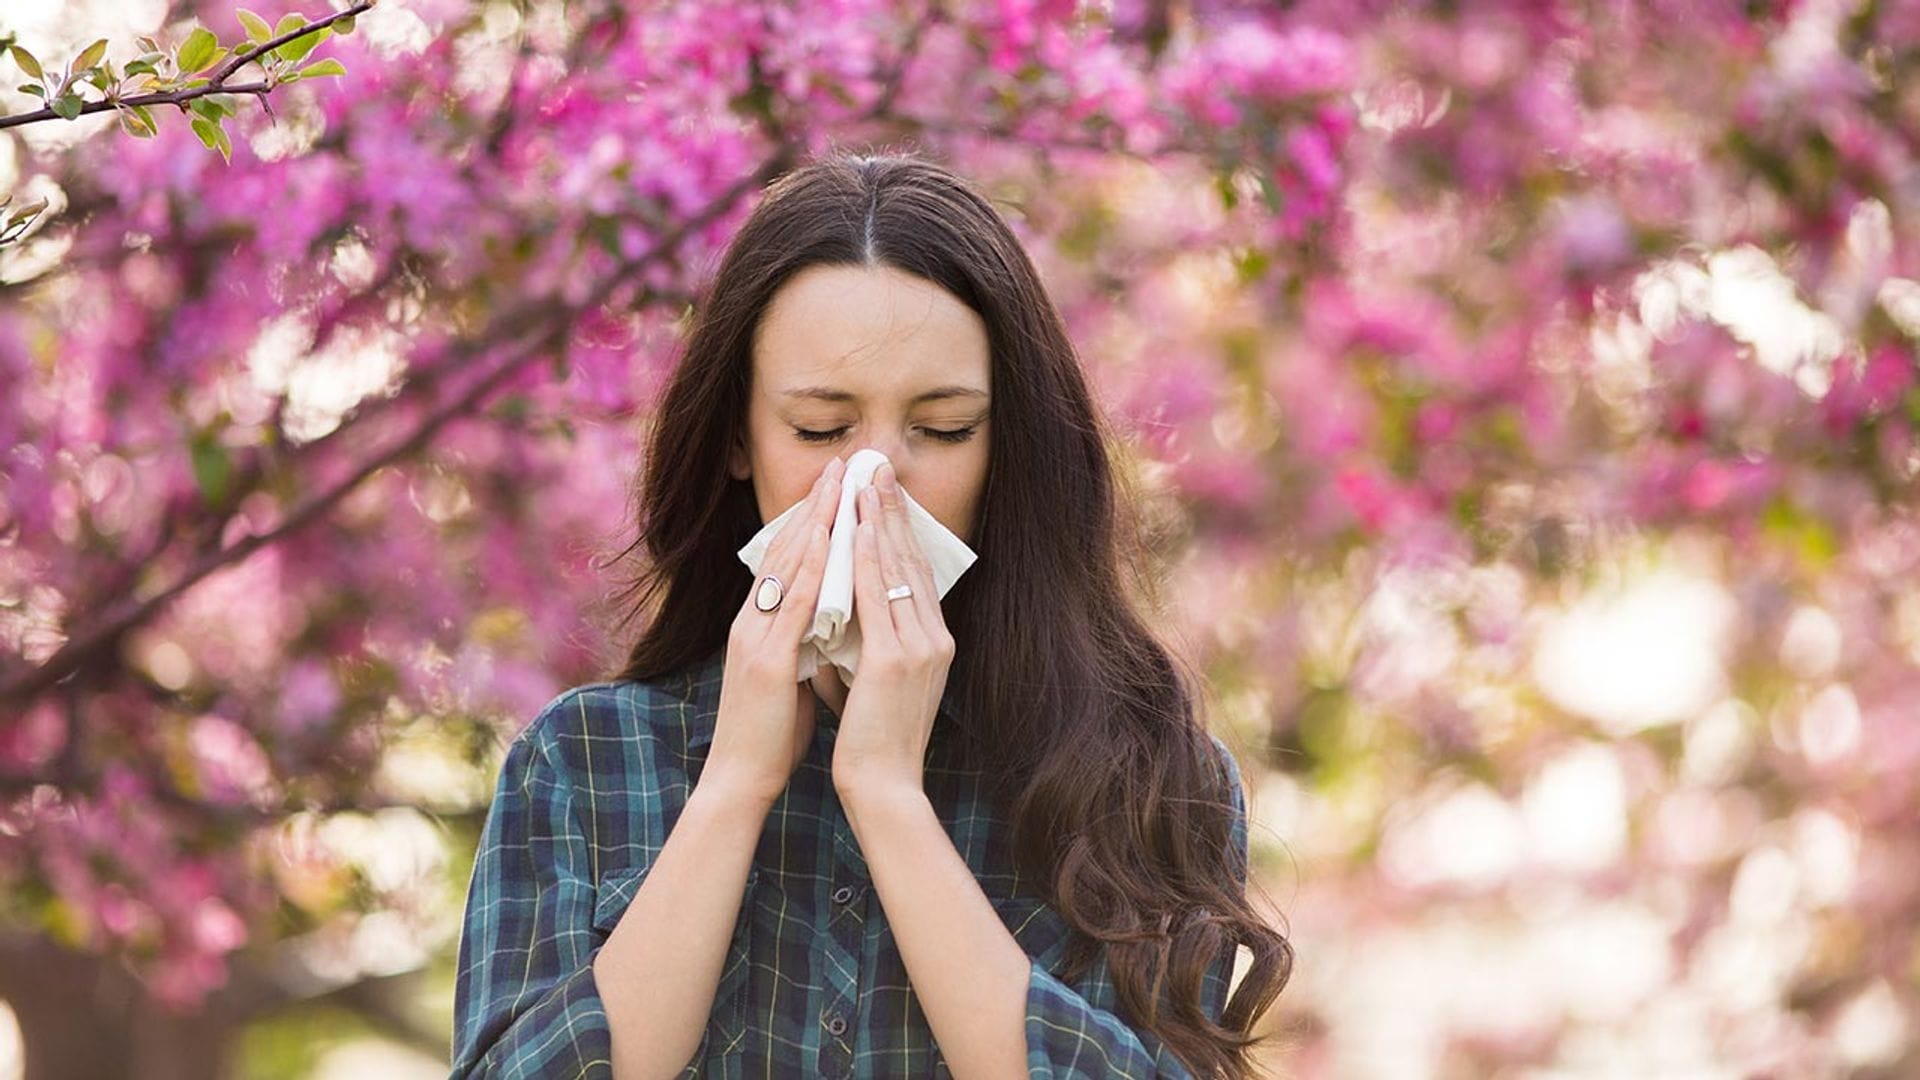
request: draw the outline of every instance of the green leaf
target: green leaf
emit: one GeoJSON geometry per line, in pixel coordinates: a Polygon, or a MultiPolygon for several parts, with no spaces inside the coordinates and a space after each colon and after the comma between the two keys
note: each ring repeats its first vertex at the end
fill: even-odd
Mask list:
{"type": "Polygon", "coordinates": [[[204,28],[196,28],[180,46],[176,55],[180,73],[187,74],[201,71],[211,62],[218,47],[217,37],[204,28]]]}
{"type": "Polygon", "coordinates": [[[202,115],[195,115],[190,122],[195,133],[207,147],[219,150],[226,161],[230,162],[231,144],[227,134],[217,121],[211,120],[202,115]]]}
{"type": "Polygon", "coordinates": [[[330,35],[331,31],[330,27],[323,27],[315,31],[287,42],[274,50],[274,54],[287,61],[297,63],[304,58],[330,35]]]}
{"type": "Polygon", "coordinates": [[[81,52],[74,61],[71,70],[80,71],[93,67],[104,59],[108,44],[107,39],[102,38],[94,42],[81,52]]]}
{"type": "Polygon", "coordinates": [[[214,149],[218,147],[221,130],[217,122],[209,120],[201,115],[194,115],[191,121],[191,128],[207,148],[214,149]]]}
{"type": "Polygon", "coordinates": [[[156,40],[150,36],[142,35],[135,38],[136,43],[143,49],[146,54],[164,54],[166,50],[162,49],[156,40]]]}
{"type": "Polygon", "coordinates": [[[157,123],[148,106],[144,105],[133,105],[129,107],[142,118],[149,129],[157,133],[157,123]]]}
{"type": "Polygon", "coordinates": [[[333,31],[342,36],[350,35],[354,29],[356,16],[348,16],[330,24],[333,31]]]}
{"type": "Polygon", "coordinates": [[[12,45],[10,51],[17,65],[30,76],[36,79],[45,80],[45,74],[41,66],[35,57],[23,47],[16,45],[12,45]]]}
{"type": "Polygon", "coordinates": [[[236,111],[230,99],[230,95],[216,94],[193,99],[189,104],[189,109],[217,124],[223,117],[235,115],[236,111]]]}
{"type": "Polygon", "coordinates": [[[157,69],[149,62],[143,59],[137,59],[128,63],[124,75],[129,78],[138,74],[157,74],[157,69]]]}
{"type": "Polygon", "coordinates": [[[144,118],[133,108],[123,108],[118,111],[120,127],[131,136],[142,138],[153,138],[157,133],[151,126],[148,120],[144,118]]]}
{"type": "Polygon", "coordinates": [[[78,118],[82,113],[85,103],[83,99],[75,95],[67,94],[55,99],[51,104],[52,110],[60,117],[70,121],[78,118]]]}
{"type": "Polygon", "coordinates": [[[37,83],[27,83],[17,87],[18,91],[35,96],[44,98],[46,92],[44,87],[37,83]]]}
{"type": "MultiPolygon", "coordinates": [[[[308,24],[308,20],[298,12],[288,12],[279,19],[274,28],[274,37],[278,37],[308,24]]],[[[289,55],[288,50],[295,42],[288,42],[276,47],[271,54],[283,60],[292,60],[297,58],[289,55]]]]}
{"type": "Polygon", "coordinates": [[[243,25],[250,40],[257,44],[266,42],[273,36],[271,28],[261,16],[247,9],[241,8],[236,10],[236,14],[243,25]]]}
{"type": "Polygon", "coordinates": [[[341,62],[334,58],[327,58],[300,69],[295,74],[304,78],[311,78],[329,76],[344,76],[348,71],[341,62]]]}
{"type": "Polygon", "coordinates": [[[231,463],[225,448],[211,434],[195,437],[191,445],[191,465],[196,482],[202,494],[210,505],[219,505],[225,498],[231,471],[231,463]]]}

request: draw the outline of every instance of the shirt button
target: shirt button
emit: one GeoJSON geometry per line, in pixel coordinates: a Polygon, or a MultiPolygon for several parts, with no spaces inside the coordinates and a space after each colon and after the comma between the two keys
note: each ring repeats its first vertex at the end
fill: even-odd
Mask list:
{"type": "Polygon", "coordinates": [[[832,895],[832,899],[834,903],[843,905],[849,902],[853,895],[853,891],[851,887],[847,886],[840,886],[832,895]]]}
{"type": "Polygon", "coordinates": [[[843,1034],[846,1028],[846,1021],[837,1014],[828,1018],[825,1025],[827,1030],[832,1034],[837,1036],[843,1034]]]}

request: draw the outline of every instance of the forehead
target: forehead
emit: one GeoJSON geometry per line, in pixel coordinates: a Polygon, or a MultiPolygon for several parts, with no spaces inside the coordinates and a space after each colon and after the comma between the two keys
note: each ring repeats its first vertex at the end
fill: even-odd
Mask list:
{"type": "Polygon", "coordinates": [[[754,334],[755,379],[775,393],[805,385],[829,385],[861,395],[863,387],[876,389],[912,385],[915,393],[931,382],[970,383],[986,390],[989,350],[985,325],[977,314],[937,284],[891,267],[812,266],[794,275],[775,294],[754,334]]]}

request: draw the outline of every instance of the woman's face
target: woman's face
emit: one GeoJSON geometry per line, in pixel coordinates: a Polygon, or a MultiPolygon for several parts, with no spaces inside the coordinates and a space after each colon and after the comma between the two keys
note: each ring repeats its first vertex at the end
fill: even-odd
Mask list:
{"type": "Polygon", "coordinates": [[[729,473],[736,479],[751,478],[763,524],[802,500],[823,467],[836,456],[844,461],[864,447],[886,454],[902,487],[945,527],[970,545],[987,469],[990,355],[985,325],[976,313],[937,285],[892,267],[813,266],[795,274],[776,292],[755,332],[745,445],[733,448],[729,473]]]}

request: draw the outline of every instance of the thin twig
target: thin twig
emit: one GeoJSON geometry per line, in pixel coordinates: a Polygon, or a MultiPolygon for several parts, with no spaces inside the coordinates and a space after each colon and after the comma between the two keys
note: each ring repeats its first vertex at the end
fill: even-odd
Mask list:
{"type": "MultiPolygon", "coordinates": [[[[224,81],[240,67],[282,44],[314,32],[338,21],[370,10],[377,0],[362,0],[354,6],[332,14],[314,23],[306,24],[278,35],[250,50],[236,54],[223,64],[206,86],[173,91],[158,91],[129,98],[100,100],[86,103],[75,117],[126,107],[174,104],[185,113],[188,101],[218,93],[250,93],[258,95],[264,104],[264,95],[274,87],[266,82],[226,85],[224,81]]],[[[10,116],[0,116],[0,129],[60,118],[50,104],[37,111],[10,116]]]]}

